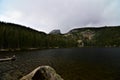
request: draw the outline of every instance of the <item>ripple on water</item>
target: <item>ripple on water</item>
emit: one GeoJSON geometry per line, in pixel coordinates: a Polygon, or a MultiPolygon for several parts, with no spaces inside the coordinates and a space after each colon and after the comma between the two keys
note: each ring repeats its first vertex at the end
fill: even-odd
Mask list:
{"type": "Polygon", "coordinates": [[[17,58],[17,60],[15,61],[4,62],[0,62],[0,80],[17,80],[23,76],[30,72],[37,67],[43,65],[49,65],[53,67],[65,80],[119,80],[120,78],[120,69],[119,71],[120,65],[120,49],[118,48],[74,48],[70,49],[54,49],[39,51],[30,51],[24,52],[0,53],[0,57],[9,56],[16,54],[17,58]]]}

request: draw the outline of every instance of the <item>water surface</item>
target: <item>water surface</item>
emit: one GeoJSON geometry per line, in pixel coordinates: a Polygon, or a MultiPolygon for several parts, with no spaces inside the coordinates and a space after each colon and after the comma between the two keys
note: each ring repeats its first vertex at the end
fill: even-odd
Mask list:
{"type": "Polygon", "coordinates": [[[30,72],[37,67],[43,65],[49,65],[53,67],[59,75],[60,74],[64,79],[65,80],[120,80],[120,48],[72,48],[68,49],[53,49],[38,51],[33,51],[15,52],[1,52],[0,54],[0,58],[8,56],[13,56],[11,55],[16,54],[17,58],[17,60],[15,61],[4,62],[0,62],[0,80],[18,80],[24,75],[25,75],[30,72]]]}

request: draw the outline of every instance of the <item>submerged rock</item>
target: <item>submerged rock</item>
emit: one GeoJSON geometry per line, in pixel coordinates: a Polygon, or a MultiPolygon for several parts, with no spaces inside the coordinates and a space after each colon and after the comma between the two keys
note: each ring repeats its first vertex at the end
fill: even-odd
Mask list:
{"type": "Polygon", "coordinates": [[[52,67],[48,66],[41,66],[37,68],[27,75],[21,78],[20,80],[63,80],[60,75],[58,75],[54,69],[52,67]]]}

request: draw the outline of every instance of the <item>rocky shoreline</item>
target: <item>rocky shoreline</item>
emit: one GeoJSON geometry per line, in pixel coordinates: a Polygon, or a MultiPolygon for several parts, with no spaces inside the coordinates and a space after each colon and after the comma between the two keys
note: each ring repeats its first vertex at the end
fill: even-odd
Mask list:
{"type": "Polygon", "coordinates": [[[48,66],[40,66],[35,69],[30,73],[25,76],[24,76],[19,80],[64,80],[61,76],[56,73],[56,72],[52,67],[48,66]]]}

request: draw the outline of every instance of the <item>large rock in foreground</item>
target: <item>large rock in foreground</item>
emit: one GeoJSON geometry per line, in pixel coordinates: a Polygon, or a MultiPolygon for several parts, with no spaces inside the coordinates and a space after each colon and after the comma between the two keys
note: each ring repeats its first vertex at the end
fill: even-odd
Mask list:
{"type": "Polygon", "coordinates": [[[37,68],[27,75],[21,78],[20,80],[64,80],[61,78],[62,77],[58,75],[54,69],[49,66],[41,66],[37,68]]]}

